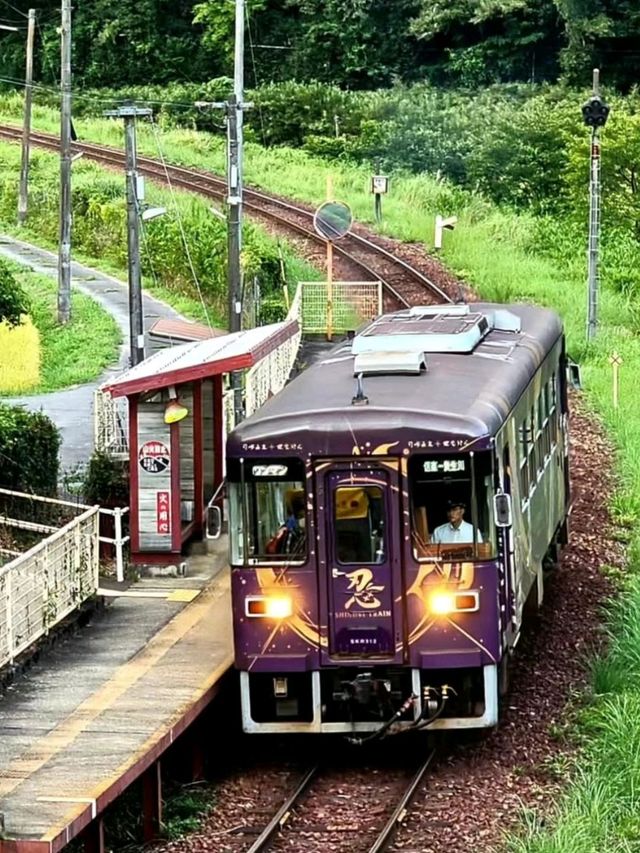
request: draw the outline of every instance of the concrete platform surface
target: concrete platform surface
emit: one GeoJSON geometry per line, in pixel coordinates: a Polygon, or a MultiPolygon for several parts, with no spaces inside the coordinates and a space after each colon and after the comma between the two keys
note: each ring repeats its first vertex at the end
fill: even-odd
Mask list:
{"type": "MultiPolygon", "coordinates": [[[[50,651],[10,688],[0,700],[0,813],[5,823],[0,839],[0,853],[34,853],[60,850],[89,824],[120,792],[154,762],[215,695],[217,683],[232,664],[232,641],[229,570],[225,565],[213,579],[202,576],[183,586],[158,584],[151,578],[127,589],[74,636],[50,651]]],[[[107,590],[112,597],[118,590],[107,590]]]]}

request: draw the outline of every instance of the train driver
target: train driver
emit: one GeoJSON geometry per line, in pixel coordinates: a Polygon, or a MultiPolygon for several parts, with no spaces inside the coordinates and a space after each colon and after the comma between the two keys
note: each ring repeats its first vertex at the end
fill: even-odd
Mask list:
{"type": "Polygon", "coordinates": [[[474,530],[473,525],[465,521],[463,517],[466,507],[464,502],[457,500],[452,500],[447,502],[447,514],[448,520],[446,523],[436,527],[431,536],[431,543],[438,544],[449,544],[483,542],[482,537],[479,531],[477,533],[477,539],[474,540],[474,530]]]}

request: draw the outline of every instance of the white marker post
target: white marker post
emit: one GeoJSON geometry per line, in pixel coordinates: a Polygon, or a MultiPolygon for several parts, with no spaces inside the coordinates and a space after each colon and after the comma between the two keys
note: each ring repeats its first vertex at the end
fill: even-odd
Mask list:
{"type": "Polygon", "coordinates": [[[613,386],[613,408],[617,411],[619,400],[619,368],[623,363],[620,355],[614,351],[608,360],[612,366],[613,372],[612,380],[613,386]]]}
{"type": "Polygon", "coordinates": [[[458,220],[456,216],[452,216],[447,218],[437,215],[435,222],[435,231],[434,248],[438,250],[442,248],[442,237],[443,229],[453,230],[458,220]]]}

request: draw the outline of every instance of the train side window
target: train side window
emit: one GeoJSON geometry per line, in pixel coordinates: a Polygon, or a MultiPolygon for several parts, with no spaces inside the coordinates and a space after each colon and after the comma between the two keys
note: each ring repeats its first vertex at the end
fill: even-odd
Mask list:
{"type": "Polygon", "coordinates": [[[549,381],[550,399],[550,413],[549,417],[550,423],[550,439],[551,447],[553,450],[557,446],[558,440],[558,417],[557,394],[557,377],[555,373],[549,381]]]}
{"type": "Polygon", "coordinates": [[[362,563],[384,563],[386,553],[385,540],[385,523],[384,494],[382,488],[375,486],[339,486],[334,493],[334,543],[336,560],[341,564],[362,563]]]}
{"type": "Polygon", "coordinates": [[[529,437],[527,425],[527,420],[525,417],[520,428],[520,487],[521,499],[523,503],[528,500],[529,490],[528,448],[529,442],[529,437]]]}
{"type": "Polygon", "coordinates": [[[537,466],[536,459],[535,426],[535,406],[532,406],[529,412],[528,421],[528,429],[529,433],[528,446],[528,466],[529,488],[531,490],[535,489],[536,481],[537,466]]]}
{"type": "Polygon", "coordinates": [[[549,400],[550,396],[549,387],[549,383],[545,383],[542,390],[542,394],[541,398],[542,402],[542,435],[543,449],[545,460],[549,458],[551,441],[550,432],[549,409],[549,400]]]}
{"type": "Polygon", "coordinates": [[[536,448],[538,473],[542,472],[544,468],[544,462],[545,456],[543,442],[543,424],[544,420],[543,407],[543,402],[544,396],[541,390],[536,403],[536,448]]]}

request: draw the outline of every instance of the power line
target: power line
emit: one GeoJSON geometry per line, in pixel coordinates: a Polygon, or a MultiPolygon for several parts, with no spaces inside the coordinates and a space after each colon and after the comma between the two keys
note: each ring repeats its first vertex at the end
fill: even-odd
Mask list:
{"type": "Polygon", "coordinates": [[[6,0],[0,0],[3,4],[22,17],[22,18],[27,19],[28,17],[28,13],[24,13],[23,11],[16,7],[6,0]]]}
{"type": "MultiPolygon", "coordinates": [[[[257,89],[259,85],[257,71],[257,67],[255,59],[255,54],[251,28],[250,16],[248,8],[245,6],[245,14],[247,26],[247,30],[249,37],[250,48],[255,85],[257,89]]],[[[262,142],[265,148],[267,144],[266,137],[266,133],[263,112],[260,103],[258,106],[258,112],[260,121],[262,137],[262,142]]]]}
{"type": "Polygon", "coordinates": [[[169,187],[178,223],[188,262],[205,316],[207,324],[211,330],[213,329],[197,275],[195,270],[184,227],[180,210],[178,204],[176,195],[166,163],[159,139],[157,126],[152,116],[151,121],[151,125],[161,163],[165,172],[165,176],[169,187]]]}

